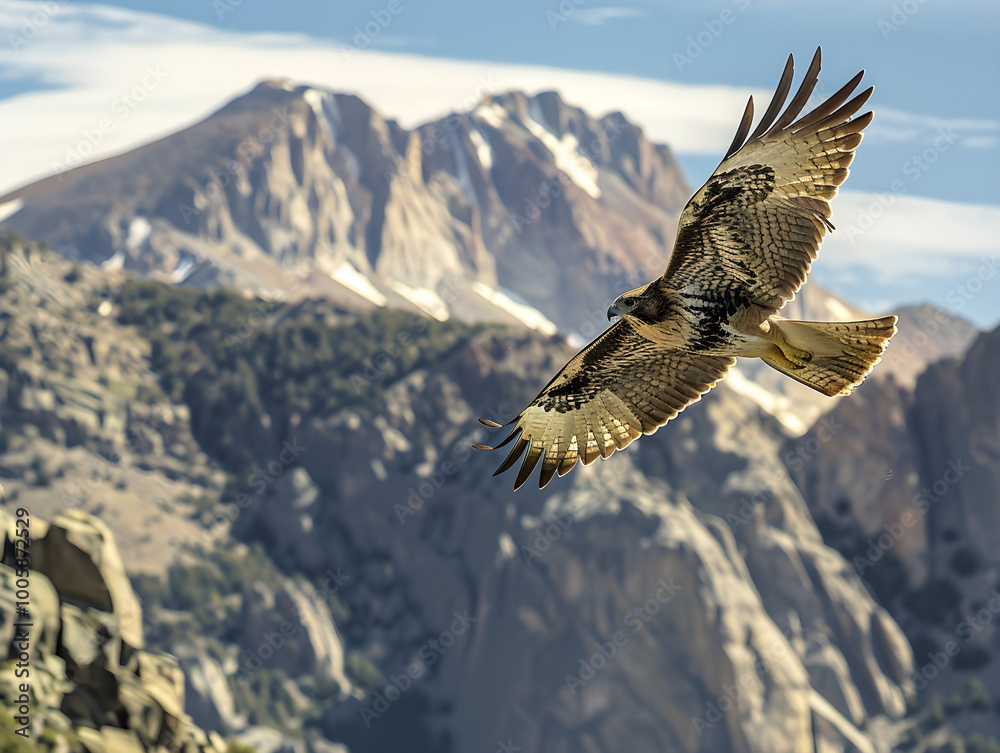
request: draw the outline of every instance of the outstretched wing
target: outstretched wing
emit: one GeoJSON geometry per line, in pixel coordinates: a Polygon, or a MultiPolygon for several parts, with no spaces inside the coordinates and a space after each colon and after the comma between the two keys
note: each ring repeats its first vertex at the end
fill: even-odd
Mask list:
{"type": "Polygon", "coordinates": [[[871,112],[850,120],[869,98],[873,89],[869,88],[848,101],[861,80],[864,70],[830,98],[796,121],[815,87],[822,57],[818,48],[800,88],[783,113],[779,114],[789,92],[793,75],[793,59],[790,55],[775,94],[759,125],[747,139],[753,116],[753,101],[751,96],[734,141],[710,180],[693,196],[681,215],[674,249],[662,280],[675,289],[690,286],[700,290],[734,290],[757,305],[776,310],[793,297],[804,281],[827,228],[832,229],[830,201],[846,178],[863,130],[873,118],[871,112]]]}
{"type": "MultiPolygon", "coordinates": [[[[543,489],[556,473],[563,477],[581,460],[587,466],[598,457],[607,458],[617,449],[622,449],[642,434],[651,434],[714,386],[735,362],[735,358],[703,355],[662,347],[639,335],[627,321],[620,320],[572,359],[514,421],[515,427],[498,448],[516,439],[513,448],[494,476],[510,469],[527,449],[514,485],[518,490],[541,460],[539,487],[543,489]]],[[[491,421],[480,419],[487,426],[499,426],[491,421]]],[[[485,445],[477,445],[477,449],[496,449],[485,445]]]]}

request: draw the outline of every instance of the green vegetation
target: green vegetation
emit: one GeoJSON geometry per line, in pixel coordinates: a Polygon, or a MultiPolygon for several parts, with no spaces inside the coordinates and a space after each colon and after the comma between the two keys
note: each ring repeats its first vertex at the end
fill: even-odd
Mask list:
{"type": "Polygon", "coordinates": [[[977,678],[972,678],[966,684],[965,691],[969,709],[980,711],[986,711],[990,709],[992,705],[992,701],[982,681],[977,678]]]}
{"type": "Polygon", "coordinates": [[[259,585],[275,591],[286,579],[273,563],[261,544],[255,543],[249,547],[231,545],[206,552],[194,563],[171,565],[166,580],[143,574],[138,576],[133,584],[141,600],[151,641],[160,646],[172,646],[197,634],[229,642],[239,632],[242,622],[242,598],[226,600],[229,595],[244,597],[259,585]],[[158,613],[169,613],[172,619],[160,620],[154,616],[158,613]]]}
{"type": "MultiPolygon", "coordinates": [[[[133,583],[142,604],[147,640],[150,645],[165,648],[191,642],[191,636],[199,636],[208,654],[222,663],[239,646],[238,669],[229,682],[238,713],[246,715],[252,724],[270,725],[292,734],[300,734],[304,723],[317,718],[322,702],[340,694],[340,685],[329,677],[310,674],[310,668],[294,658],[304,652],[306,636],[281,630],[282,623],[298,624],[293,614],[282,614],[280,601],[262,611],[253,634],[247,634],[247,605],[257,603],[261,593],[277,594],[289,580],[274,564],[261,544],[255,543],[250,546],[229,544],[204,553],[198,561],[172,565],[165,579],[147,575],[137,575],[133,583]],[[264,633],[283,636],[280,651],[257,652],[256,664],[248,663],[247,654],[265,643],[264,633]],[[290,675],[294,676],[295,683],[310,701],[310,706],[304,709],[298,705],[290,688],[290,675]]],[[[375,668],[361,666],[356,659],[344,668],[350,677],[353,667],[359,667],[366,677],[379,676],[375,668]]],[[[333,594],[324,594],[334,608],[344,609],[333,594]]]]}
{"type": "Polygon", "coordinates": [[[60,750],[70,753],[81,753],[84,749],[74,730],[58,731],[45,725],[38,737],[26,738],[15,733],[18,726],[14,721],[9,709],[5,708],[4,713],[0,715],[0,753],[41,753],[45,751],[60,750]]]}
{"type": "Polygon", "coordinates": [[[388,384],[414,369],[436,362],[485,326],[432,321],[404,312],[381,309],[351,317],[334,326],[302,317],[281,320],[272,313],[273,303],[249,299],[230,291],[195,291],[146,280],[125,285],[115,297],[119,323],[135,325],[151,343],[151,361],[165,395],[190,407],[194,434],[205,451],[234,473],[245,473],[260,459],[254,451],[284,440],[292,415],[326,416],[351,403],[353,408],[377,407],[377,386],[388,384]]]}
{"type": "Polygon", "coordinates": [[[931,698],[927,708],[925,719],[927,729],[931,730],[936,728],[945,723],[946,715],[939,695],[935,694],[931,698]]]}
{"type": "Polygon", "coordinates": [[[1000,746],[994,737],[987,738],[980,733],[975,733],[966,739],[965,746],[966,753],[1000,753],[1000,746]]]}

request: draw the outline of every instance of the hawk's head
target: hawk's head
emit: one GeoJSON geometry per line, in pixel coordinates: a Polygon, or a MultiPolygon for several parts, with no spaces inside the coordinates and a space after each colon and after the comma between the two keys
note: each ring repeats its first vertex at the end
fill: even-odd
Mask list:
{"type": "Polygon", "coordinates": [[[622,294],[612,303],[607,312],[608,320],[618,316],[646,321],[655,321],[660,310],[662,302],[656,294],[658,292],[655,285],[651,283],[622,294]]]}

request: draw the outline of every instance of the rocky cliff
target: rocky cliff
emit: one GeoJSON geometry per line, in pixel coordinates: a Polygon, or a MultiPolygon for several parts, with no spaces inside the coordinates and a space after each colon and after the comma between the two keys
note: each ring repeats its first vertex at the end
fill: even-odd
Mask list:
{"type": "Polygon", "coordinates": [[[108,482],[97,483],[74,506],[103,515],[120,538],[133,538],[122,553],[143,600],[146,639],[180,657],[189,713],[198,724],[269,751],[297,738],[314,751],[339,742],[353,751],[386,751],[404,739],[430,750],[461,750],[512,740],[526,750],[577,749],[615,750],[623,738],[635,749],[748,750],[876,749],[865,720],[901,717],[913,659],[900,631],[841,556],[826,547],[778,454],[789,433],[779,419],[724,385],[662,432],[609,462],[577,471],[545,491],[512,492],[489,479],[495,462],[469,446],[486,438],[474,415],[509,416],[561,363],[573,347],[563,338],[452,323],[343,314],[321,302],[283,306],[227,347],[227,335],[257,302],[133,281],[110,287],[108,273],[82,268],[14,239],[4,257],[6,300],[22,314],[4,318],[8,387],[0,418],[8,443],[1,457],[10,504],[42,509],[54,490],[81,478],[76,466],[55,461],[69,451],[92,460],[118,447],[108,482]],[[164,479],[155,521],[123,514],[141,474],[164,479]],[[165,420],[127,430],[141,396],[156,394],[165,420]],[[130,390],[95,376],[116,363],[130,390]],[[93,382],[91,402],[81,406],[74,390],[93,382]],[[56,349],[44,346],[72,322],[75,327],[56,349]],[[200,480],[198,497],[184,496],[200,480]]]}
{"type": "MultiPolygon", "coordinates": [[[[142,631],[122,645],[168,650],[190,723],[264,751],[492,750],[884,751],[918,729],[905,700],[916,691],[926,749],[991,728],[991,703],[961,681],[986,676],[993,652],[989,585],[997,576],[989,546],[996,495],[996,333],[980,337],[960,362],[975,329],[934,309],[910,309],[880,372],[847,401],[821,398],[764,367],[743,367],[659,434],[546,488],[513,493],[490,477],[497,461],[470,448],[487,437],[476,416],[506,420],[536,393],[580,343],[602,330],[608,297],[662,270],[685,188],[667,148],[650,144],[617,113],[596,119],[550,95],[496,94],[468,111],[408,132],[347,95],[269,81],[193,127],[138,151],[51,178],[8,197],[8,225],[48,241],[59,254],[7,235],[0,251],[0,471],[7,507],[52,520],[68,509],[99,516],[120,543],[122,564],[142,600],[142,631]],[[941,692],[962,694],[947,725],[936,718],[924,671],[963,626],[984,639],[948,660],[941,692]],[[962,489],[959,507],[912,501],[925,489],[942,500],[962,489]]],[[[784,313],[797,319],[852,319],[867,315],[812,285],[784,313]]],[[[110,692],[73,718],[91,730],[131,728],[110,692]]],[[[146,748],[158,740],[148,726],[133,732],[146,748]]],[[[88,732],[90,751],[112,745],[88,732]]],[[[76,512],[64,519],[104,530],[76,512]]],[[[136,690],[137,708],[158,714],[136,690]]]]}
{"type": "MultiPolygon", "coordinates": [[[[829,414],[829,424],[840,429],[835,437],[818,426],[799,441],[823,447],[808,464],[800,463],[792,452],[784,453],[794,478],[808,500],[826,541],[849,558],[907,633],[914,648],[916,667],[914,678],[926,694],[951,699],[973,684],[985,688],[986,698],[1000,694],[995,664],[1000,644],[995,622],[1000,612],[1000,568],[995,543],[1000,524],[1000,412],[997,400],[997,373],[1000,344],[1000,329],[980,335],[961,359],[947,359],[932,365],[920,376],[912,393],[887,382],[867,384],[856,400],[846,401],[829,414]]],[[[994,714],[953,701],[958,728],[985,727],[995,735],[1000,733],[994,714]]]]}
{"type": "Polygon", "coordinates": [[[224,286],[292,299],[321,295],[356,310],[386,304],[443,319],[453,314],[468,320],[519,322],[551,332],[555,323],[569,332],[601,325],[605,306],[590,305],[652,276],[664,263],[688,189],[668,148],[652,144],[619,112],[597,119],[563,102],[557,94],[497,94],[473,108],[408,132],[355,96],[267,81],[190,128],[132,152],[53,176],[0,199],[12,214],[3,225],[32,239],[43,240],[66,257],[191,286],[224,286]]]}
{"type": "Polygon", "coordinates": [[[0,527],[5,535],[0,577],[0,642],[5,660],[0,664],[0,695],[5,709],[3,749],[10,750],[39,741],[44,748],[80,751],[225,751],[226,745],[216,732],[204,733],[185,713],[184,676],[175,658],[145,648],[141,608],[131,587],[108,527],[97,519],[72,510],[56,518],[51,524],[22,508],[0,511],[0,527]]]}

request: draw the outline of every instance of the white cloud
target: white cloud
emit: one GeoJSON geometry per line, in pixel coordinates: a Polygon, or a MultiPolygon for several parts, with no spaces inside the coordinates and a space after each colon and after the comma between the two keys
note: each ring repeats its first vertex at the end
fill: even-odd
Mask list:
{"type": "Polygon", "coordinates": [[[876,270],[878,274],[893,277],[903,274],[926,274],[946,269],[959,259],[970,260],[1000,253],[1000,206],[964,204],[900,195],[842,191],[833,202],[833,221],[838,230],[827,235],[820,252],[823,266],[834,270],[862,266],[876,270]]]}
{"type": "Polygon", "coordinates": [[[967,136],[959,142],[961,146],[973,149],[988,149],[996,147],[997,143],[997,138],[993,136],[967,136]]]}
{"type": "Polygon", "coordinates": [[[1000,124],[991,119],[950,118],[922,115],[880,107],[872,124],[865,132],[869,143],[878,143],[878,141],[928,143],[938,134],[957,137],[963,145],[973,148],[988,148],[994,146],[996,141],[994,134],[1000,131],[1000,124]]]}
{"type": "MultiPolygon", "coordinates": [[[[70,150],[88,151],[87,160],[121,152],[195,122],[259,80],[278,77],[358,93],[386,115],[409,127],[456,109],[469,109],[489,90],[523,89],[530,92],[558,88],[567,100],[597,114],[621,109],[654,140],[669,143],[679,154],[718,155],[728,146],[749,93],[759,102],[769,102],[770,92],[723,86],[686,85],[625,76],[542,67],[440,59],[351,48],[298,35],[234,33],[149,13],[98,6],[65,4],[20,48],[0,47],[0,67],[13,77],[26,76],[60,88],[26,93],[0,101],[0,143],[5,144],[0,193],[53,172],[53,165],[65,163],[70,150]],[[162,80],[150,78],[150,71],[161,71],[162,80]]],[[[871,264],[873,254],[907,264],[940,263],[941,255],[970,257],[996,249],[1000,232],[1000,209],[899,196],[880,211],[876,195],[847,191],[836,200],[834,222],[841,228],[825,242],[821,258],[835,265],[871,264]],[[862,232],[864,213],[880,215],[862,232]]],[[[988,148],[998,127],[994,121],[927,117],[880,108],[878,120],[886,123],[885,133],[903,137],[937,128],[954,128],[971,148],[988,148]]],[[[17,29],[38,5],[0,0],[0,30],[17,29]]]]}
{"type": "MultiPolygon", "coordinates": [[[[121,152],[194,123],[261,79],[280,78],[358,93],[385,115],[409,127],[456,109],[469,109],[489,90],[522,89],[531,92],[557,88],[567,100],[597,115],[620,109],[655,141],[666,142],[679,154],[717,156],[728,146],[748,96],[752,93],[759,104],[769,101],[770,91],[725,86],[689,85],[618,75],[535,66],[441,59],[356,48],[294,34],[238,33],[149,13],[101,6],[60,4],[23,44],[0,46],[0,68],[8,78],[26,77],[51,87],[0,101],[0,143],[14,146],[5,150],[0,193],[55,172],[56,168],[86,151],[84,162],[121,152]],[[149,69],[163,71],[163,81],[140,92],[149,69]]],[[[929,117],[883,108],[868,133],[870,139],[904,140],[923,139],[936,128],[952,128],[970,148],[988,148],[998,128],[994,121],[929,117]]],[[[0,0],[0,29],[19,33],[40,7],[34,3],[0,0]]],[[[572,15],[620,17],[632,8],[580,8],[572,15]]]]}
{"type": "Polygon", "coordinates": [[[579,8],[567,16],[571,20],[590,26],[600,26],[606,24],[609,20],[638,17],[643,14],[636,8],[620,7],[597,7],[593,8],[579,8]]]}
{"type": "MultiPolygon", "coordinates": [[[[457,109],[470,109],[489,89],[560,90],[569,101],[597,114],[621,109],[655,140],[668,142],[677,152],[717,154],[729,143],[750,90],[723,86],[692,86],[624,76],[543,67],[441,59],[356,48],[297,35],[235,33],[149,13],[89,5],[66,5],[16,51],[10,45],[0,47],[0,67],[12,78],[26,77],[54,88],[22,94],[0,101],[0,143],[17,146],[5,150],[0,193],[52,173],[76,153],[87,152],[85,162],[124,151],[194,123],[261,79],[283,78],[359,94],[384,114],[410,127],[457,109]],[[142,84],[150,67],[164,74],[162,82],[135,98],[130,93],[142,84]]],[[[8,0],[0,3],[0,29],[18,29],[36,5],[8,0]]]]}

